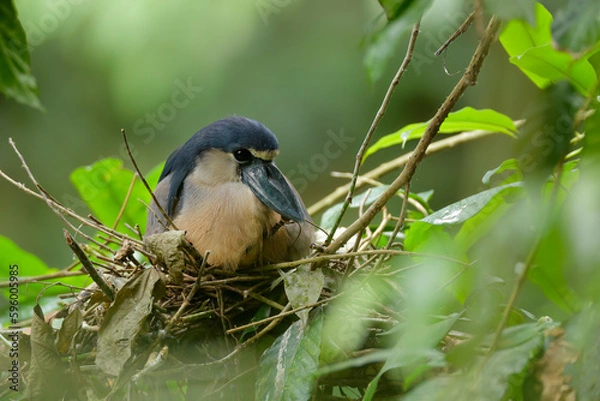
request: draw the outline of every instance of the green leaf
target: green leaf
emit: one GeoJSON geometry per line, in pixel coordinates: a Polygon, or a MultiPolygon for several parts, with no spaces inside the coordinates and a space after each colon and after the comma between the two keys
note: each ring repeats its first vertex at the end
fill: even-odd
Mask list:
{"type": "Polygon", "coordinates": [[[406,0],[399,4],[399,1],[387,0],[382,3],[388,17],[392,16],[391,21],[380,31],[374,35],[371,39],[365,54],[364,62],[369,77],[372,82],[375,82],[381,78],[385,70],[387,63],[391,60],[397,49],[401,39],[411,30],[413,25],[418,21],[431,4],[433,0],[406,0]]]}
{"type": "Polygon", "coordinates": [[[492,14],[505,21],[508,21],[516,19],[526,21],[531,24],[535,24],[535,0],[483,0],[483,8],[490,14],[492,14]]]}
{"type": "Polygon", "coordinates": [[[533,323],[507,328],[502,334],[501,347],[481,363],[474,362],[468,371],[450,376],[440,375],[423,383],[403,397],[403,401],[409,401],[426,400],[430,401],[455,400],[475,400],[498,401],[511,399],[515,400],[522,399],[522,385],[537,354],[544,346],[544,331],[552,326],[544,323],[533,323]]]}
{"type": "MultiPolygon", "coordinates": [[[[500,34],[499,39],[505,50],[511,58],[520,56],[530,49],[548,44],[552,42],[550,27],[552,20],[552,16],[543,6],[536,4],[535,13],[536,11],[536,19],[535,24],[529,24],[523,21],[514,20],[508,23],[500,34]]],[[[542,77],[533,72],[526,70],[522,70],[538,87],[544,88],[551,84],[548,79],[542,77]]]]}
{"type": "Polygon", "coordinates": [[[25,33],[18,19],[17,11],[12,0],[0,2],[0,91],[20,102],[29,106],[42,110],[43,108],[39,99],[38,89],[36,81],[31,71],[30,62],[25,33]]]}
{"type": "Polygon", "coordinates": [[[576,292],[572,290],[565,276],[565,271],[568,264],[567,254],[567,245],[568,241],[565,235],[563,225],[554,223],[546,232],[540,243],[533,266],[528,273],[528,279],[532,282],[540,287],[548,299],[565,311],[569,313],[574,313],[581,309],[583,302],[576,292]]]}
{"type": "MultiPolygon", "coordinates": [[[[516,197],[515,191],[509,191],[498,194],[490,201],[475,215],[465,221],[455,237],[455,242],[459,248],[466,252],[478,241],[486,236],[500,221],[513,206],[506,201],[507,196],[516,197]]],[[[525,196],[525,191],[520,191],[518,196],[522,197],[525,196]]]]}
{"type": "MultiPolygon", "coordinates": [[[[271,314],[271,306],[264,304],[258,310],[254,315],[250,321],[251,322],[256,322],[268,318],[271,314]]],[[[256,326],[252,326],[245,329],[242,333],[240,337],[240,341],[242,341],[252,334],[256,334],[258,330],[256,326]]]]}
{"type": "Polygon", "coordinates": [[[387,18],[390,21],[394,20],[400,17],[413,7],[414,7],[415,0],[378,0],[378,1],[384,10],[387,18]]]}
{"type": "MultiPolygon", "coordinates": [[[[123,167],[123,161],[112,158],[108,158],[99,161],[90,166],[81,167],[74,170],[71,174],[71,181],[96,218],[108,226],[113,225],[121,209],[134,176],[134,172],[123,167]]],[[[132,226],[139,225],[141,231],[145,232],[147,209],[138,199],[148,204],[150,200],[150,195],[140,180],[136,179],[132,192],[117,229],[126,232],[126,223],[132,226]]],[[[158,166],[147,177],[148,184],[152,186],[160,173],[158,166]]]]}
{"type": "Polygon", "coordinates": [[[393,369],[414,366],[425,366],[430,369],[435,368],[441,368],[445,366],[444,354],[434,349],[412,349],[396,348],[390,352],[389,357],[383,367],[369,384],[363,400],[366,401],[371,401],[374,399],[378,384],[383,374],[393,369]]]}
{"type": "Polygon", "coordinates": [[[552,16],[541,4],[536,3],[536,18],[535,25],[531,25],[523,21],[515,20],[509,22],[499,36],[501,42],[510,57],[510,61],[521,69],[539,88],[543,89],[561,80],[568,80],[576,87],[578,91],[587,96],[591,94],[597,80],[594,68],[586,58],[575,59],[571,54],[554,49],[552,42],[551,30],[552,16]]]}
{"type": "MultiPolygon", "coordinates": [[[[512,119],[505,115],[496,111],[489,109],[482,109],[480,110],[469,107],[450,113],[444,122],[440,126],[439,133],[444,134],[450,134],[465,131],[480,130],[503,133],[514,137],[517,131],[517,129],[512,119]]],[[[373,145],[368,148],[364,156],[363,163],[368,156],[382,149],[401,144],[404,147],[407,141],[421,138],[430,122],[431,121],[416,123],[410,124],[391,134],[386,135],[380,139],[373,145]]]]}
{"type": "Polygon", "coordinates": [[[369,384],[364,400],[371,400],[375,393],[378,382],[385,373],[393,369],[403,368],[404,388],[409,388],[416,379],[431,369],[444,367],[446,364],[444,355],[435,348],[449,332],[460,317],[460,313],[453,313],[434,323],[422,325],[399,324],[385,334],[400,335],[397,345],[387,353],[388,357],[383,367],[369,384]]]}
{"type": "Polygon", "coordinates": [[[374,363],[385,362],[389,356],[389,349],[383,349],[379,350],[375,350],[371,352],[339,362],[324,366],[315,371],[317,376],[321,376],[349,369],[363,366],[374,363]]]}
{"type": "Polygon", "coordinates": [[[478,213],[497,195],[506,191],[513,191],[522,187],[522,182],[517,182],[493,188],[461,200],[455,203],[445,207],[430,215],[420,221],[435,225],[459,224],[464,222],[478,213]]]}
{"type": "MultiPolygon", "coordinates": [[[[322,269],[311,270],[310,265],[299,265],[299,267],[291,272],[283,273],[285,292],[288,299],[291,304],[293,309],[304,307],[311,305],[318,301],[324,285],[325,279],[322,269]]],[[[308,320],[308,316],[310,309],[304,309],[295,313],[305,325],[308,320]]]]}
{"type": "Polygon", "coordinates": [[[600,3],[596,0],[569,0],[556,14],[556,18],[552,26],[552,35],[558,44],[562,47],[574,52],[582,52],[593,47],[600,39],[600,3]]]}
{"type": "Polygon", "coordinates": [[[411,226],[406,232],[406,238],[404,243],[406,250],[412,252],[418,249],[422,244],[426,244],[430,239],[433,236],[439,235],[439,233],[443,233],[442,229],[433,225],[421,222],[414,222],[411,226]]]}
{"type": "Polygon", "coordinates": [[[323,333],[323,313],[319,313],[306,326],[300,321],[293,323],[263,354],[260,361],[256,389],[256,400],[282,401],[303,401],[311,399],[315,381],[315,372],[318,367],[321,344],[323,333]]]}
{"type": "Polygon", "coordinates": [[[444,258],[415,257],[414,259],[423,262],[423,268],[411,270],[404,275],[404,286],[409,287],[405,291],[409,300],[409,308],[417,315],[417,319],[437,312],[437,308],[450,301],[445,294],[452,294],[456,300],[463,304],[473,288],[473,273],[467,266],[469,259],[463,250],[457,246],[451,235],[440,225],[433,225],[418,220],[405,232],[406,237],[404,244],[407,251],[414,252],[424,255],[439,255],[444,258]],[[419,288],[417,292],[413,293],[413,288],[419,288]],[[457,263],[452,260],[460,261],[464,263],[457,263]],[[443,288],[446,291],[438,291],[443,288]]]}
{"type": "Polygon", "coordinates": [[[482,179],[482,183],[486,185],[491,185],[491,178],[495,175],[500,174],[506,171],[510,171],[515,172],[509,177],[502,181],[502,184],[506,184],[523,180],[522,179],[522,174],[520,168],[519,163],[516,159],[512,158],[504,161],[496,168],[486,172],[482,179]]]}
{"type": "MultiPolygon", "coordinates": [[[[11,277],[9,273],[13,271],[17,273],[16,277],[20,279],[54,273],[58,272],[58,269],[48,267],[43,261],[33,254],[23,249],[10,239],[6,237],[0,236],[0,264],[5,267],[0,270],[0,281],[9,281],[11,277]],[[9,270],[9,266],[15,266],[17,267],[9,270]]],[[[35,304],[41,289],[49,283],[58,281],[78,287],[84,287],[89,284],[90,280],[86,275],[81,276],[57,278],[43,282],[36,282],[25,285],[20,285],[19,290],[19,304],[20,308],[19,319],[24,320],[31,316],[32,308],[35,304]]],[[[2,288],[0,294],[0,325],[9,321],[8,308],[8,301],[10,294],[10,288],[2,288]]],[[[52,286],[44,291],[44,298],[38,301],[45,306],[47,302],[56,304],[56,300],[51,299],[54,296],[72,291],[68,288],[59,286],[52,286]]]]}
{"type": "Polygon", "coordinates": [[[515,20],[508,23],[503,30],[499,38],[507,53],[512,56],[521,54],[533,47],[546,45],[552,41],[552,36],[549,28],[552,22],[552,16],[541,4],[537,3],[535,7],[535,20],[534,24],[530,24],[525,21],[515,20]]]}
{"type": "Polygon", "coordinates": [[[154,299],[159,296],[162,289],[162,282],[160,273],[154,268],[148,268],[131,278],[117,293],[114,301],[108,309],[105,315],[98,333],[96,363],[103,372],[117,377],[132,353],[132,348],[139,333],[144,327],[144,323],[151,311],[154,299]]]}
{"type": "Polygon", "coordinates": [[[590,95],[597,81],[596,74],[593,67],[587,59],[583,59],[575,60],[572,55],[565,52],[556,51],[550,43],[543,46],[532,48],[518,56],[511,57],[510,62],[518,67],[523,71],[528,71],[540,77],[542,80],[533,80],[542,90],[551,84],[565,79],[570,81],[579,92],[586,96],[590,95]]]}
{"type": "Polygon", "coordinates": [[[10,239],[0,235],[0,264],[5,267],[0,270],[0,280],[5,281],[9,279],[9,271],[8,266],[13,265],[19,265],[19,276],[35,276],[59,271],[56,269],[52,269],[45,264],[42,260],[35,255],[21,248],[14,242],[10,239]]]}
{"type": "Polygon", "coordinates": [[[346,280],[340,297],[334,300],[327,308],[327,318],[325,322],[322,351],[320,358],[324,365],[336,363],[348,359],[351,353],[358,350],[368,336],[370,324],[369,318],[374,316],[378,305],[386,305],[399,297],[398,290],[377,275],[360,280],[346,280]]]}
{"type": "Polygon", "coordinates": [[[394,20],[401,12],[401,10],[410,4],[410,0],[378,0],[378,1],[384,10],[388,20],[394,20]]]}

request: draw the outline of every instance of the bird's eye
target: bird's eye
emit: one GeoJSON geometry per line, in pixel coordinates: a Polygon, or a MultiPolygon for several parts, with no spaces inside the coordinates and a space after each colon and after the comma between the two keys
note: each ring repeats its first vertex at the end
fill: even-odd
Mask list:
{"type": "Polygon", "coordinates": [[[253,157],[250,151],[246,149],[241,149],[234,151],[233,154],[236,160],[241,163],[245,163],[251,161],[253,157]]]}

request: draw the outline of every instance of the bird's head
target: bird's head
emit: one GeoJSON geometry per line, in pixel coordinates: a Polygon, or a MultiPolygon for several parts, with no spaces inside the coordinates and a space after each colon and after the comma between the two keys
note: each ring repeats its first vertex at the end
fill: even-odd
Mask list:
{"type": "Polygon", "coordinates": [[[284,219],[299,222],[308,220],[307,213],[295,190],[273,162],[279,151],[277,138],[272,132],[259,122],[243,117],[234,116],[217,121],[201,129],[169,157],[159,181],[170,175],[171,179],[169,191],[167,213],[172,216],[181,196],[184,180],[191,175],[206,186],[217,185],[226,182],[241,182],[247,186],[262,203],[272,210],[280,214],[284,219]]]}

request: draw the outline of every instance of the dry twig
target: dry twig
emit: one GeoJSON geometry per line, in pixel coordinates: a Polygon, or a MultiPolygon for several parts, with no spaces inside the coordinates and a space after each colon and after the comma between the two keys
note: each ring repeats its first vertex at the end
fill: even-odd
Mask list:
{"type": "Polygon", "coordinates": [[[326,247],[330,243],[350,203],[351,203],[363,158],[371,139],[387,109],[393,93],[403,75],[411,61],[420,27],[420,21],[414,25],[410,38],[407,51],[403,61],[400,66],[396,74],[392,80],[384,97],[381,105],[366,135],[356,156],[352,181],[350,183],[347,195],[339,215],[324,244],[326,247]]]}
{"type": "Polygon", "coordinates": [[[475,85],[484,60],[487,54],[499,28],[500,24],[496,17],[492,17],[484,35],[479,42],[478,46],[465,72],[450,94],[437,111],[431,120],[413,153],[401,173],[390,186],[369,208],[365,213],[351,225],[325,249],[325,253],[333,253],[338,249],[356,233],[366,227],[375,216],[385,205],[394,194],[412,178],[420,161],[424,158],[426,151],[439,129],[442,123],[468,87],[475,85]]]}
{"type": "MultiPolygon", "coordinates": [[[[428,155],[452,148],[458,145],[496,134],[494,132],[486,131],[476,130],[461,133],[432,143],[426,150],[424,154],[428,155]]],[[[413,157],[414,152],[410,152],[390,161],[381,164],[358,178],[355,188],[359,188],[369,184],[369,180],[378,178],[384,175],[402,167],[413,157]]],[[[309,214],[314,215],[331,206],[345,195],[348,191],[350,187],[350,182],[339,187],[323,198],[308,208],[309,214]]],[[[518,126],[522,125],[524,120],[514,122],[518,126]]]]}
{"type": "Polygon", "coordinates": [[[100,273],[96,270],[87,256],[76,241],[72,237],[66,229],[63,229],[64,235],[67,244],[82,264],[83,267],[92,279],[98,286],[105,295],[109,298],[111,302],[114,301],[115,295],[113,290],[104,279],[100,273]]]}
{"type": "Polygon", "coordinates": [[[150,194],[153,200],[161,213],[165,219],[171,226],[175,231],[177,228],[170,217],[165,211],[160,203],[157,199],[138,166],[132,153],[127,139],[126,131],[123,129],[121,129],[122,136],[129,156],[139,177],[150,194]]]}

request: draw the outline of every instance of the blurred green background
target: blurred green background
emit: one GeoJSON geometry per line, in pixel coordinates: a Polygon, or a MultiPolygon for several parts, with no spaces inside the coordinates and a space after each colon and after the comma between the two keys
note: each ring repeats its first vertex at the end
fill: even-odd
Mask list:
{"type": "MultiPolygon", "coordinates": [[[[208,2],[177,0],[172,2],[49,0],[34,2],[19,0],[15,2],[30,43],[33,72],[37,77],[45,112],[40,112],[1,97],[0,102],[0,168],[20,181],[29,184],[20,163],[8,145],[9,136],[14,139],[40,182],[51,194],[81,214],[88,214],[69,180],[70,171],[109,156],[126,159],[119,129],[126,128],[140,166],[145,172],[157,165],[201,127],[215,120],[235,113],[262,121],[279,136],[281,152],[277,163],[285,174],[295,174],[295,180],[307,205],[313,203],[346,181],[329,177],[330,170],[351,171],[356,153],[390,81],[406,50],[406,39],[400,44],[381,81],[370,83],[363,64],[364,44],[370,27],[381,19],[382,10],[375,0],[346,1],[286,0],[247,0],[208,2]],[[347,145],[339,157],[315,160],[312,156],[322,153],[332,134],[345,137],[347,145]]],[[[402,80],[374,140],[408,123],[429,119],[461,75],[446,75],[444,63],[450,73],[463,71],[474,48],[477,30],[472,29],[451,46],[445,59],[431,55],[466,17],[462,0],[438,0],[430,9],[444,12],[426,14],[412,64],[402,80]]],[[[507,157],[514,145],[508,136],[497,136],[430,157],[419,167],[411,191],[437,190],[431,203],[436,209],[482,189],[480,177],[507,157]]],[[[61,221],[41,202],[0,180],[0,234],[14,239],[21,247],[40,256],[50,266],[61,267],[70,263],[72,254],[63,241],[61,221]]],[[[493,108],[517,119],[522,117],[535,88],[509,61],[497,44],[485,64],[477,86],[469,90],[458,106],[493,108]]],[[[375,155],[365,164],[363,172],[406,151],[393,147],[375,155]]]]}

